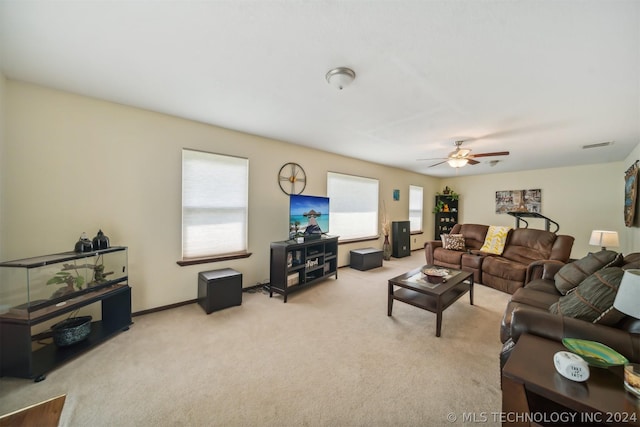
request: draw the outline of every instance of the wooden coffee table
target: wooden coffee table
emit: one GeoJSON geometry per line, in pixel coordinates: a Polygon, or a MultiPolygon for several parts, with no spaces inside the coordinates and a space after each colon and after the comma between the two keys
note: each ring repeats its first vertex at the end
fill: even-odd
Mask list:
{"type": "Polygon", "coordinates": [[[448,269],[450,273],[446,278],[444,282],[439,284],[432,284],[426,281],[426,277],[422,275],[421,270],[431,266],[424,266],[410,271],[402,275],[393,278],[388,281],[388,316],[392,315],[393,300],[397,300],[431,312],[436,313],[436,336],[441,337],[442,316],[443,311],[468,291],[470,298],[470,304],[473,305],[473,272],[448,269]]]}

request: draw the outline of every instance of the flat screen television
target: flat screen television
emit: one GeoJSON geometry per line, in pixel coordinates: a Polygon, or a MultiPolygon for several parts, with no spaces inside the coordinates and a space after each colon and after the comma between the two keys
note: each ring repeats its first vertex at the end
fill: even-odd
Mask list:
{"type": "Polygon", "coordinates": [[[290,205],[289,232],[290,238],[304,235],[308,235],[318,236],[329,232],[329,197],[298,195],[290,195],[290,205]]]}

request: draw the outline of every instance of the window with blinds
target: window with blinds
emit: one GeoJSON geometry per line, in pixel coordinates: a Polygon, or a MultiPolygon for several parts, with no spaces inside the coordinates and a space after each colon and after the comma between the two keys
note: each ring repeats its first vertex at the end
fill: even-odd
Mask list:
{"type": "Polygon", "coordinates": [[[423,207],[423,188],[421,187],[410,185],[409,190],[409,212],[410,228],[410,232],[422,232],[423,207]]]}
{"type": "Polygon", "coordinates": [[[182,254],[183,260],[246,253],[247,249],[248,207],[248,159],[193,150],[183,149],[182,154],[182,254]]]}
{"type": "Polygon", "coordinates": [[[330,199],[330,234],[339,236],[341,240],[345,240],[374,237],[378,237],[378,214],[379,182],[375,179],[329,172],[327,176],[327,194],[330,199]]]}

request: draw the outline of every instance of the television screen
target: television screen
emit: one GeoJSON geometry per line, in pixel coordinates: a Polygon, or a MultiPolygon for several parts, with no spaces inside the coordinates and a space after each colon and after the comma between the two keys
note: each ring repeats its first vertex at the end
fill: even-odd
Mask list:
{"type": "Polygon", "coordinates": [[[290,195],[290,236],[328,233],[329,229],[329,198],[317,196],[295,195],[290,195]]]}

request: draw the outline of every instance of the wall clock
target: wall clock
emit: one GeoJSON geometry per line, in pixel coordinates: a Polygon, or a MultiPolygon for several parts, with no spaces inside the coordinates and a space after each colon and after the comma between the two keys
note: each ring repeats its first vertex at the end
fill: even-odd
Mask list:
{"type": "Polygon", "coordinates": [[[282,166],[278,174],[278,182],[282,191],[286,194],[301,194],[306,186],[306,174],[303,168],[298,163],[289,162],[282,166]]]}

